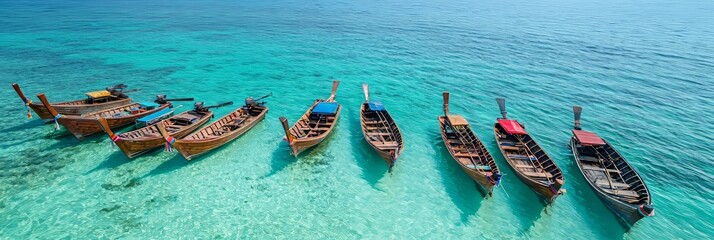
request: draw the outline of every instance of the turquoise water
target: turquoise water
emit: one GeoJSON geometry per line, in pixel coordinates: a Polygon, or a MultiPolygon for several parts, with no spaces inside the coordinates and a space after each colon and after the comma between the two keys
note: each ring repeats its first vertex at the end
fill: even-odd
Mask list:
{"type": "MultiPolygon", "coordinates": [[[[563,238],[590,239],[713,238],[712,221],[713,178],[714,60],[714,4],[709,1],[601,1],[587,0],[538,2],[528,1],[289,1],[151,1],[0,1],[0,84],[1,88],[0,147],[0,238],[144,238],[150,235],[165,238],[451,238],[563,238]],[[99,134],[80,141],[35,119],[26,120],[22,104],[9,85],[18,81],[30,97],[44,91],[52,101],[75,99],[84,92],[120,82],[144,90],[132,96],[143,101],[164,93],[174,97],[193,97],[211,104],[271,93],[268,117],[246,135],[208,155],[188,163],[175,153],[156,151],[130,162],[110,144],[108,137],[99,134]],[[652,193],[657,215],[643,220],[627,233],[594,194],[579,173],[566,146],[570,134],[573,103],[585,106],[583,128],[596,131],[616,146],[642,175],[652,193]],[[545,212],[536,195],[520,182],[497,151],[490,127],[499,115],[494,97],[507,97],[510,117],[521,120],[564,171],[567,193],[545,212]],[[503,188],[484,200],[472,182],[449,157],[440,139],[436,117],[441,113],[441,91],[452,92],[451,111],[467,116],[505,174],[503,188]],[[281,115],[294,122],[316,98],[328,97],[332,78],[342,80],[337,98],[345,107],[335,132],[322,144],[297,159],[290,156],[278,119],[281,115]],[[392,174],[361,137],[358,116],[362,82],[369,82],[373,97],[382,100],[401,127],[407,146],[392,174]]],[[[218,116],[228,113],[232,108],[217,109],[218,116]]]]}

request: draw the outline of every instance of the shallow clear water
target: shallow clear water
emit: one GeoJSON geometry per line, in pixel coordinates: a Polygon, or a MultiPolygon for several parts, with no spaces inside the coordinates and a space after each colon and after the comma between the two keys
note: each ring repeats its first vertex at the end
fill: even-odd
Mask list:
{"type": "MultiPolygon", "coordinates": [[[[583,239],[712,238],[713,127],[714,57],[714,3],[707,1],[446,1],[284,1],[211,2],[77,1],[1,1],[0,6],[0,103],[0,147],[0,239],[83,237],[98,238],[143,238],[150,235],[171,238],[392,238],[575,238],[583,239]],[[172,97],[194,97],[209,104],[272,93],[267,119],[241,138],[189,164],[175,153],[156,151],[130,162],[110,144],[108,137],[99,134],[79,142],[64,131],[54,132],[51,126],[25,118],[23,105],[9,86],[18,81],[27,95],[45,92],[52,101],[78,98],[82,93],[120,82],[143,91],[131,95],[139,101],[164,93],[172,97]],[[566,145],[570,134],[573,103],[585,106],[583,128],[596,131],[616,146],[644,178],[653,195],[657,216],[642,220],[628,233],[590,190],[577,169],[566,145]],[[499,115],[494,97],[507,97],[510,116],[522,122],[565,172],[567,193],[545,212],[536,195],[515,177],[495,146],[490,127],[499,115]],[[470,180],[449,157],[440,139],[436,118],[441,112],[441,91],[452,92],[451,111],[467,116],[505,174],[503,187],[485,201],[470,180]],[[325,142],[297,159],[290,156],[278,119],[282,115],[294,122],[316,98],[328,97],[331,79],[342,79],[337,98],[345,108],[336,130],[325,142]],[[393,174],[364,141],[359,129],[358,108],[363,98],[360,83],[370,83],[373,98],[380,98],[400,124],[407,146],[393,174]]],[[[233,109],[217,109],[218,117],[233,109]]]]}

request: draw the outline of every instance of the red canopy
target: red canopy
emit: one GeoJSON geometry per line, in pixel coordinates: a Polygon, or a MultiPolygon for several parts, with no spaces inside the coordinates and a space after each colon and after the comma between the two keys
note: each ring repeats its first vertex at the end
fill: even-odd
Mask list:
{"type": "Polygon", "coordinates": [[[527,134],[527,133],[523,128],[516,120],[506,119],[497,119],[498,123],[502,126],[507,133],[513,135],[517,134],[520,135],[527,134]]]}
{"type": "Polygon", "coordinates": [[[606,144],[603,139],[602,139],[596,134],[592,132],[585,131],[579,130],[573,130],[573,132],[575,136],[580,142],[581,145],[588,146],[599,146],[604,145],[606,144]]]}

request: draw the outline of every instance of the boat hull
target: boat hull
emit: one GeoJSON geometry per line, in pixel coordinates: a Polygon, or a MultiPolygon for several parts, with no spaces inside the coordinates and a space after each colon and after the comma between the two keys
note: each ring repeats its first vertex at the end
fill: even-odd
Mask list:
{"type": "MultiPolygon", "coordinates": [[[[319,144],[327,138],[332,132],[337,124],[343,106],[339,105],[337,110],[334,116],[334,120],[332,124],[327,131],[318,136],[314,137],[298,139],[293,139],[293,141],[289,143],[293,155],[297,157],[301,153],[308,149],[313,147],[319,144]]],[[[311,108],[312,110],[320,101],[315,102],[311,108]]],[[[305,118],[305,116],[302,117],[305,118]]]]}
{"type": "MultiPolygon", "coordinates": [[[[113,108],[118,107],[132,103],[132,99],[128,98],[126,99],[120,99],[112,101],[102,103],[94,104],[70,104],[77,102],[85,100],[80,100],[68,102],[54,103],[51,104],[54,109],[59,113],[65,115],[80,115],[84,114],[113,108]]],[[[41,119],[48,122],[53,119],[52,115],[46,107],[41,103],[31,103],[30,107],[41,119]]]]}
{"type": "MultiPolygon", "coordinates": [[[[138,139],[125,139],[121,138],[115,142],[115,143],[128,158],[131,159],[141,155],[157,148],[162,147],[166,143],[163,137],[159,133],[158,135],[158,128],[155,136],[145,137],[138,139]]],[[[177,132],[171,133],[169,135],[177,139],[183,138],[185,136],[189,134],[208,122],[211,118],[213,116],[213,112],[208,113],[208,114],[192,125],[177,132]]],[[[149,127],[157,128],[155,127],[157,126],[153,125],[149,127]]]]}
{"type": "MultiPolygon", "coordinates": [[[[56,121],[63,126],[79,140],[82,140],[83,138],[103,131],[97,119],[93,118],[71,115],[73,116],[62,116],[56,121]]],[[[120,117],[113,117],[105,118],[109,127],[112,129],[128,125],[134,123],[136,119],[143,117],[163,109],[168,108],[171,104],[164,104],[157,108],[143,113],[120,117]]]]}
{"type": "Polygon", "coordinates": [[[556,186],[556,193],[553,193],[549,186],[536,181],[524,175],[511,165],[512,164],[504,154],[504,158],[508,160],[507,161],[509,166],[514,172],[518,178],[532,190],[545,199],[548,203],[552,203],[559,196],[558,191],[563,186],[556,186]]]}
{"type": "Polygon", "coordinates": [[[172,145],[183,157],[189,161],[213,150],[220,147],[225,144],[236,139],[253,128],[264,119],[267,112],[268,112],[267,106],[264,111],[259,115],[251,118],[249,123],[248,123],[240,129],[229,133],[224,136],[218,138],[197,140],[178,140],[172,145]]]}
{"type": "Polygon", "coordinates": [[[485,175],[477,171],[475,171],[461,164],[459,164],[459,165],[464,172],[487,194],[492,196],[493,189],[495,186],[485,175]]]}
{"type": "MultiPolygon", "coordinates": [[[[402,140],[398,142],[399,147],[397,148],[396,157],[393,158],[391,154],[391,149],[387,150],[384,150],[377,146],[376,146],[374,142],[370,141],[370,137],[368,135],[368,130],[364,127],[366,127],[365,120],[367,117],[365,116],[366,106],[364,102],[361,107],[360,116],[361,129],[365,140],[377,153],[388,165],[390,168],[393,167],[404,148],[403,138],[401,136],[401,132],[395,122],[389,122],[394,125],[394,135],[399,135],[399,140],[402,140]]],[[[391,137],[396,139],[396,136],[391,137]]],[[[391,120],[391,114],[390,117],[391,120]]]]}
{"type": "Polygon", "coordinates": [[[629,228],[633,226],[636,222],[645,217],[645,215],[641,213],[639,209],[640,205],[631,204],[620,201],[610,196],[597,187],[596,187],[595,183],[591,182],[589,178],[587,178],[584,170],[582,166],[580,157],[577,153],[576,146],[576,138],[571,136],[570,146],[577,164],[576,164],[583,177],[591,188],[602,202],[617,216],[619,220],[629,228]]]}
{"type": "Polygon", "coordinates": [[[327,136],[329,134],[324,134],[326,135],[320,136],[320,137],[307,140],[294,140],[290,145],[293,155],[296,156],[308,149],[317,145],[323,141],[327,136]]]}
{"type": "Polygon", "coordinates": [[[461,163],[454,154],[453,150],[448,146],[448,138],[446,134],[445,125],[445,118],[442,116],[438,117],[440,125],[442,139],[452,158],[469,177],[488,195],[492,195],[493,189],[495,187],[495,183],[489,179],[489,177],[483,173],[470,168],[461,163]]]}
{"type": "Polygon", "coordinates": [[[561,182],[555,181],[554,186],[555,190],[551,190],[550,186],[542,182],[525,175],[522,171],[515,167],[516,161],[510,158],[503,147],[500,139],[498,135],[498,131],[496,127],[498,124],[497,122],[495,127],[494,125],[494,134],[497,144],[502,155],[508,164],[508,165],[514,172],[519,179],[535,192],[542,197],[549,203],[554,202],[556,198],[560,195],[560,190],[564,183],[564,179],[560,179],[561,182]]]}
{"type": "MultiPolygon", "coordinates": [[[[390,152],[384,151],[381,150],[374,146],[370,144],[372,147],[377,153],[390,167],[394,165],[396,163],[396,159],[395,158],[393,162],[390,152]]],[[[401,154],[402,150],[401,148],[400,150],[397,154],[398,157],[401,154]]]]}

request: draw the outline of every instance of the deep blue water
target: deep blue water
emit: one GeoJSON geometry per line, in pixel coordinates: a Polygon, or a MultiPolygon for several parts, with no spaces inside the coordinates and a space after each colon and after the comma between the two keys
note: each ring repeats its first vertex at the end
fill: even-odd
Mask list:
{"type": "MultiPolygon", "coordinates": [[[[420,1],[149,1],[0,1],[0,98],[3,114],[0,120],[0,238],[145,238],[149,236],[168,238],[523,238],[632,239],[713,238],[712,218],[714,143],[714,2],[708,1],[420,1]],[[83,93],[121,82],[143,91],[131,95],[137,100],[150,100],[155,94],[194,98],[213,103],[272,93],[268,118],[243,137],[189,164],[175,153],[156,151],[130,162],[101,133],[79,142],[65,132],[24,117],[24,107],[9,85],[18,81],[27,95],[43,92],[55,101],[79,98],[83,93]],[[584,106],[583,127],[598,132],[627,157],[649,186],[657,213],[626,232],[588,187],[566,147],[570,134],[573,104],[584,106]],[[565,172],[567,193],[545,212],[536,195],[517,179],[497,150],[490,127],[499,115],[495,97],[507,97],[510,117],[519,119],[565,172]],[[505,174],[503,188],[484,200],[471,181],[449,157],[441,142],[436,118],[441,112],[441,91],[452,92],[451,112],[466,116],[505,174]],[[316,98],[327,98],[332,78],[342,81],[337,97],[345,109],[335,132],[322,144],[297,159],[290,156],[277,118],[284,115],[294,122],[316,98]],[[358,118],[362,82],[370,83],[373,98],[381,99],[401,127],[407,146],[392,174],[361,137],[358,118]]],[[[215,111],[218,117],[232,110],[224,107],[215,111]]]]}

